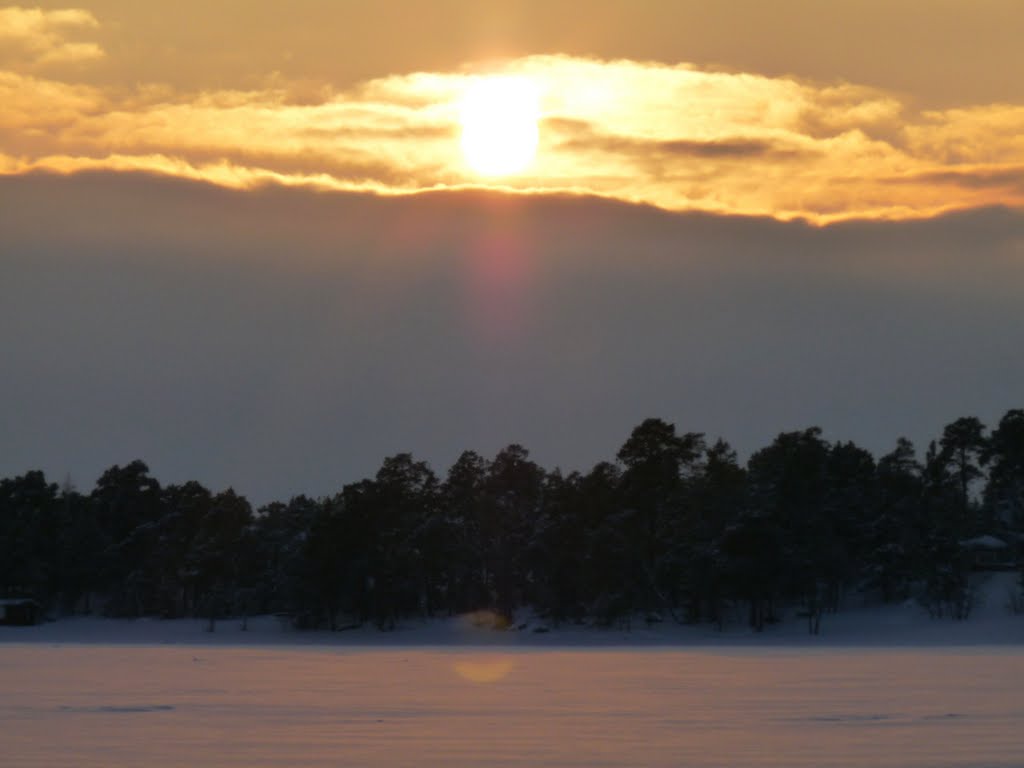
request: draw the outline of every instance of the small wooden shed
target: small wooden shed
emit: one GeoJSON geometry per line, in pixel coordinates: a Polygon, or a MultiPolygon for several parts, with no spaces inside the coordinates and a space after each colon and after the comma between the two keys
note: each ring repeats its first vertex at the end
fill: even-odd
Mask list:
{"type": "Polygon", "coordinates": [[[32,598],[2,598],[0,602],[0,625],[27,626],[38,624],[41,618],[41,612],[39,604],[32,598]]]}
{"type": "Polygon", "coordinates": [[[962,541],[961,546],[970,554],[973,570],[986,571],[1011,570],[1016,567],[1016,560],[1013,549],[1005,540],[986,534],[962,541]]]}

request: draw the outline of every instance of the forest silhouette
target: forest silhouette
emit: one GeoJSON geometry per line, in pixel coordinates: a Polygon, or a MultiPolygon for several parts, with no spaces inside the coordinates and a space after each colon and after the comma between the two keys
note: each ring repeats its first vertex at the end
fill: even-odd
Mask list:
{"type": "Polygon", "coordinates": [[[948,424],[920,458],[906,438],[879,459],[851,442],[828,442],[818,427],[782,433],[742,465],[732,447],[652,417],[635,428],[614,458],[583,473],[544,470],[521,445],[509,445],[490,460],[468,450],[441,476],[406,452],[386,458],[374,477],[347,484],[335,495],[313,498],[303,495],[255,508],[232,488],[216,494],[197,482],[162,486],[141,460],[107,469],[88,493],[50,482],[40,470],[0,481],[0,596],[33,597],[52,617],[85,612],[114,616],[221,617],[276,613],[300,628],[338,628],[369,623],[388,630],[404,618],[442,616],[487,610],[507,624],[527,608],[547,621],[621,626],[633,620],[724,623],[740,618],[759,630],[792,609],[806,615],[814,632],[823,613],[840,611],[853,595],[882,602],[917,600],[934,615],[964,620],[971,610],[972,542],[986,536],[1007,545],[998,567],[1019,568],[1024,514],[1024,410],[1009,410],[990,432],[977,418],[965,417],[948,424]]]}

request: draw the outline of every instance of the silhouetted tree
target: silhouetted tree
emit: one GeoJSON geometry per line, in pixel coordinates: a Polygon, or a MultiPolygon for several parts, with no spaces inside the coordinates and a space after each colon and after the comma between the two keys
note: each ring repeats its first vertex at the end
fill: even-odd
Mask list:
{"type": "Polygon", "coordinates": [[[964,417],[956,420],[945,427],[940,441],[937,459],[944,467],[956,484],[958,495],[959,519],[954,522],[959,534],[972,534],[972,528],[976,526],[976,517],[973,513],[970,492],[972,484],[984,476],[979,464],[987,446],[987,441],[984,435],[985,427],[976,417],[964,417]]]}
{"type": "Polygon", "coordinates": [[[58,587],[59,567],[57,540],[59,516],[58,489],[56,484],[48,482],[41,471],[32,471],[18,477],[0,481],[0,591],[34,598],[44,605],[49,604],[55,595],[58,587]]]}
{"type": "Polygon", "coordinates": [[[706,618],[720,625],[724,622],[724,602],[726,595],[726,564],[722,548],[723,539],[727,531],[737,523],[745,504],[746,484],[746,471],[738,464],[736,452],[724,441],[720,439],[706,450],[702,469],[695,478],[690,496],[690,524],[686,546],[686,571],[685,582],[688,588],[687,618],[692,622],[706,618]]]}
{"type": "Polygon", "coordinates": [[[91,496],[98,522],[107,539],[107,546],[104,555],[104,578],[110,598],[105,610],[114,615],[143,615],[156,609],[158,585],[158,576],[149,557],[159,539],[157,525],[164,511],[160,483],[149,475],[149,467],[139,459],[123,467],[115,465],[101,475],[91,496]]]}
{"type": "Polygon", "coordinates": [[[492,601],[490,594],[493,581],[487,536],[488,520],[488,505],[487,486],[488,464],[478,453],[467,451],[462,453],[449,470],[440,491],[440,506],[447,522],[447,528],[451,533],[451,551],[448,566],[447,608],[450,613],[465,612],[489,606],[492,601]]]}
{"type": "Polygon", "coordinates": [[[981,455],[982,463],[989,468],[989,476],[983,497],[989,523],[994,526],[1011,526],[1019,529],[1024,526],[1024,410],[1017,409],[1008,411],[991,434],[981,455]]]}
{"type": "Polygon", "coordinates": [[[586,586],[583,582],[586,572],[585,564],[588,553],[588,530],[580,497],[581,476],[576,472],[565,477],[557,470],[545,476],[543,492],[544,503],[527,546],[526,561],[528,588],[527,599],[540,613],[549,617],[555,622],[581,618],[585,613],[586,586]]]}
{"type": "Polygon", "coordinates": [[[212,493],[198,482],[190,481],[182,485],[174,485],[164,488],[162,496],[164,514],[157,524],[157,540],[151,556],[158,580],[158,598],[161,614],[168,617],[191,615],[197,610],[197,602],[201,596],[200,573],[190,554],[203,521],[210,512],[214,502],[212,493]]]}
{"type": "Polygon", "coordinates": [[[425,462],[414,460],[410,454],[404,453],[385,459],[375,478],[373,491],[375,499],[378,532],[372,570],[375,621],[382,627],[393,627],[397,617],[414,612],[429,613],[435,574],[428,572],[423,556],[424,533],[437,516],[438,482],[435,475],[425,462]]]}
{"type": "Polygon", "coordinates": [[[673,612],[684,576],[686,549],[683,539],[687,524],[688,484],[705,449],[703,435],[695,433],[677,435],[673,425],[659,419],[647,419],[633,431],[616,456],[624,468],[621,483],[621,498],[624,516],[620,529],[628,542],[632,555],[632,579],[639,587],[639,603],[632,608],[648,611],[657,610],[673,612]]]}
{"type": "Polygon", "coordinates": [[[524,566],[523,556],[541,512],[545,474],[542,469],[529,459],[528,450],[517,444],[512,444],[499,452],[489,466],[485,489],[485,499],[481,524],[485,551],[485,559],[491,580],[487,586],[492,602],[489,607],[510,621],[526,590],[528,574],[524,566]]]}
{"type": "Polygon", "coordinates": [[[237,590],[246,580],[242,570],[242,546],[243,538],[252,521],[251,507],[245,498],[228,489],[214,496],[199,523],[199,527],[185,556],[195,580],[196,602],[210,621],[210,628],[218,617],[234,613],[238,600],[237,590]]]}
{"type": "Polygon", "coordinates": [[[923,482],[921,464],[917,461],[914,446],[908,439],[900,437],[894,450],[879,459],[876,470],[878,489],[877,512],[868,529],[868,550],[865,557],[866,587],[877,591],[885,602],[905,599],[910,596],[913,584],[922,569],[923,546],[928,537],[927,524],[922,505],[923,482]]]}
{"type": "Polygon", "coordinates": [[[779,587],[767,597],[766,620],[773,620],[775,604],[780,597],[790,596],[802,600],[810,612],[819,611],[830,576],[823,549],[832,537],[833,522],[827,512],[830,445],[821,438],[821,428],[813,427],[800,432],[781,433],[771,445],[753,454],[748,464],[750,496],[749,506],[761,524],[774,529],[776,545],[781,548],[777,555],[779,574],[768,582],[777,581],[779,587]]]}

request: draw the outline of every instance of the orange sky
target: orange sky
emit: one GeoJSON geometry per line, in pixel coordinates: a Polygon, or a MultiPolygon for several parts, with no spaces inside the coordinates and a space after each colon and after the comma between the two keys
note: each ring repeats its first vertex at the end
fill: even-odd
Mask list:
{"type": "Polygon", "coordinates": [[[801,1],[641,2],[440,2],[185,2],[158,6],[124,0],[0,7],[0,173],[18,174],[34,170],[143,170],[244,188],[265,182],[390,194],[492,184],[525,192],[570,191],[676,209],[764,215],[825,223],[850,218],[919,218],[950,210],[998,204],[1024,206],[1024,48],[1017,39],[1024,26],[1024,4],[1010,0],[801,1]],[[536,81],[541,94],[540,144],[534,165],[508,178],[483,180],[466,167],[458,146],[458,102],[473,74],[508,71],[536,81]]]}

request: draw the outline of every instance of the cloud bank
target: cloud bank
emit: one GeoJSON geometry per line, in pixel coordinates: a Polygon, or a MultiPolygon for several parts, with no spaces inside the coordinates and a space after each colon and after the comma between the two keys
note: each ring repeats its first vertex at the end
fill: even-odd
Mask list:
{"type": "MultiPolygon", "coordinates": [[[[825,83],[635,60],[603,60],[557,55],[535,55],[509,60],[487,69],[529,77],[542,90],[541,146],[535,163],[526,173],[490,184],[525,194],[576,192],[679,211],[702,211],[828,222],[862,218],[907,219],[990,205],[1024,206],[1024,105],[996,104],[920,112],[893,93],[849,83],[825,83]]],[[[84,10],[0,9],[0,40],[19,55],[0,58],[0,173],[19,174],[35,171],[139,170],[247,189],[267,183],[394,195],[488,185],[467,168],[458,148],[458,99],[482,69],[469,63],[456,71],[394,74],[338,89],[269,76],[261,89],[182,91],[160,82],[118,89],[47,75],[40,69],[46,62],[96,59],[104,52],[95,44],[68,41],[68,32],[93,29],[101,22],[84,10]]]]}
{"type": "Polygon", "coordinates": [[[1005,209],[987,209],[921,221],[840,223],[824,228],[764,218],[672,213],[590,197],[505,195],[467,190],[392,197],[269,187],[245,191],[124,172],[0,177],[0,349],[5,350],[0,393],[0,477],[38,467],[88,486],[105,467],[141,456],[165,482],[196,478],[218,488],[230,484],[259,502],[299,492],[326,493],[376,470],[383,456],[410,450],[442,471],[465,448],[492,454],[513,440],[527,446],[543,465],[579,470],[613,456],[633,427],[649,415],[671,419],[682,429],[723,435],[744,453],[765,445],[781,430],[821,425],[829,439],[851,439],[880,454],[906,434],[922,448],[942,425],[967,414],[992,424],[1024,393],[1020,288],[1024,281],[1024,215],[1005,209]]]}

